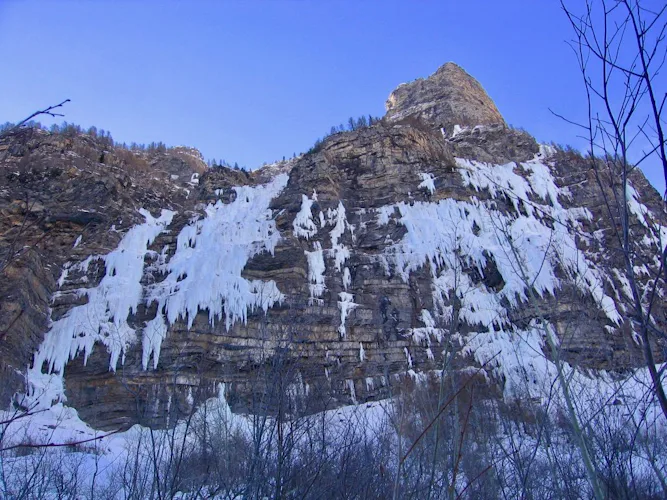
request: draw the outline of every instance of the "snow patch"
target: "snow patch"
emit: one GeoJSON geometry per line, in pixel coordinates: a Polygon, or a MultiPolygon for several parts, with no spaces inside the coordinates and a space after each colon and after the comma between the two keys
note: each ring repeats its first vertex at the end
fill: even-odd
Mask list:
{"type": "Polygon", "coordinates": [[[460,125],[456,124],[455,124],[453,128],[453,131],[450,137],[450,139],[452,139],[456,137],[458,135],[467,130],[468,130],[468,127],[461,127],[460,125]]]}

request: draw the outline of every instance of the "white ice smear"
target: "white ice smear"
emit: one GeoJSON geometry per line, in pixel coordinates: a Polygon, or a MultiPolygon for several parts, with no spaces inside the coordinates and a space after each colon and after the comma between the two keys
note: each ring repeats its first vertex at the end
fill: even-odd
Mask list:
{"type": "MultiPolygon", "coordinates": [[[[47,464],[53,460],[63,460],[76,465],[79,491],[105,491],[111,487],[121,497],[127,497],[134,490],[124,488],[118,481],[128,463],[153,464],[143,460],[150,455],[150,460],[154,460],[153,449],[142,450],[142,461],[133,463],[138,442],[146,442],[150,433],[167,460],[183,449],[188,453],[201,449],[201,433],[192,432],[191,421],[206,425],[213,436],[238,436],[250,444],[255,430],[251,416],[232,413],[225,395],[224,383],[218,385],[218,396],[205,401],[192,416],[178,422],[174,428],[152,430],[136,425],[124,432],[106,434],[91,428],[79,419],[76,410],[58,404],[45,411],[19,417],[13,412],[0,410],[0,419],[6,422],[3,445],[7,447],[25,444],[61,444],[96,440],[63,455],[58,448],[46,448],[40,451],[47,464]]],[[[565,365],[564,369],[572,392],[582,404],[577,409],[580,418],[594,431],[610,429],[609,425],[628,427],[631,436],[639,420],[646,423],[644,429],[660,433],[664,428],[658,403],[647,403],[646,392],[653,386],[646,368],[621,375],[598,372],[594,378],[565,365]]],[[[326,433],[327,453],[334,451],[349,435],[350,429],[361,430],[363,439],[394,439],[392,419],[398,410],[397,400],[358,404],[354,379],[345,379],[342,388],[355,406],[347,406],[316,415],[326,433]]],[[[558,391],[550,385],[535,384],[532,378],[545,373],[555,376],[550,366],[536,359],[534,339],[526,338],[526,350],[514,353],[512,339],[506,345],[506,355],[501,362],[513,365],[511,357],[524,356],[529,363],[526,370],[514,363],[512,387],[518,389],[525,384],[529,385],[531,393],[549,404],[548,412],[554,418],[561,418],[564,404],[558,391]]],[[[554,426],[555,432],[550,440],[548,453],[576,461],[579,454],[568,433],[559,431],[560,426],[554,426]]],[[[16,455],[6,459],[5,483],[13,484],[11,475],[27,469],[14,467],[22,461],[32,467],[36,454],[16,455]]],[[[513,442],[527,441],[526,453],[538,451],[534,460],[544,460],[544,450],[527,434],[513,442]]],[[[383,376],[358,379],[359,386],[370,392],[378,385],[387,385],[383,376]]],[[[491,435],[490,444],[497,443],[498,456],[504,456],[507,435],[501,431],[491,435]]],[[[419,383],[428,379],[426,374],[408,370],[406,374],[419,383]]],[[[298,447],[310,444],[311,434],[306,433],[296,437],[298,447]]],[[[512,469],[511,463],[500,462],[497,469],[503,474],[512,469]]],[[[638,456],[631,465],[647,468],[648,464],[638,456]]],[[[47,498],[57,498],[59,492],[54,489],[45,491],[47,498]]],[[[186,498],[189,492],[177,492],[176,498],[186,498]]],[[[490,350],[482,356],[492,356],[496,351],[490,350]]],[[[234,495],[233,490],[224,490],[225,494],[234,495]]],[[[480,348],[480,359],[485,348],[480,348]]]]}
{"type": "Polygon", "coordinates": [[[323,305],[323,300],[320,298],[326,289],[325,282],[325,265],[323,253],[320,242],[315,241],[314,244],[314,251],[305,251],[307,259],[308,265],[309,297],[309,305],[323,305]]]}
{"type": "MultiPolygon", "coordinates": [[[[39,399],[39,403],[49,407],[52,401],[62,399],[62,377],[66,363],[80,352],[84,352],[84,365],[97,341],[105,345],[110,355],[109,368],[115,371],[120,357],[124,355],[128,346],[136,340],[136,332],[127,322],[130,315],[135,313],[143,297],[142,279],[147,248],[154,240],[171,222],[174,212],[164,209],[160,217],[154,218],[146,209],[139,212],[145,217],[146,222],[133,227],[125,235],[115,250],[104,256],[95,257],[104,261],[106,273],[97,287],[79,289],[76,293],[87,298],[87,303],[74,307],[63,317],[52,324],[34,358],[33,365],[28,374],[29,396],[39,399]]],[[[61,285],[66,281],[67,273],[61,276],[61,285]]],[[[91,259],[86,259],[86,268],[91,259]]]]}
{"type": "Polygon", "coordinates": [[[297,214],[293,222],[293,232],[295,236],[308,239],[315,235],[318,230],[313,220],[311,209],[313,203],[317,198],[316,192],[313,192],[314,198],[310,199],[306,195],[302,195],[302,202],[300,211],[297,214]]]}
{"type": "Polygon", "coordinates": [[[280,238],[268,206],[270,202],[286,185],[288,175],[280,175],[267,185],[235,188],[236,199],[227,206],[220,201],[205,208],[205,218],[192,220],[179,234],[175,254],[169,260],[166,247],[160,254],[148,251],[148,247],[171,222],[174,213],[165,209],[159,218],[152,217],[148,211],[140,210],[147,222],[129,229],[116,249],[105,256],[90,257],[77,265],[66,264],[58,282],[62,287],[73,270],[85,271],[94,259],[104,260],[106,271],[98,286],[70,291],[86,297],[87,303],[73,308],[63,317],[52,324],[34,358],[33,368],[29,370],[28,404],[47,407],[54,401],[64,400],[62,376],[68,361],[83,351],[85,364],[96,342],[106,346],[110,355],[109,368],[114,371],[129,346],[138,340],[137,332],[127,321],[141,303],[157,302],[157,315],[144,326],[142,340],[142,364],[146,370],[152,357],[154,369],[158,365],[160,350],[169,325],[180,319],[186,320],[190,328],[199,310],[208,310],[210,323],[224,316],[227,329],[236,321],[245,321],[249,310],[260,308],[265,311],[283,298],[274,281],[248,280],[240,275],[249,258],[264,252],[273,252],[280,238]],[[144,259],[148,253],[155,258],[149,269],[167,274],[165,279],[146,290],[140,282],[144,273],[144,259]]]}
{"type": "Polygon", "coordinates": [[[493,198],[507,196],[515,209],[515,213],[503,214],[490,205],[493,201],[484,202],[473,198],[469,203],[448,199],[435,203],[401,203],[380,209],[377,217],[378,224],[386,223],[397,208],[400,216],[396,221],[406,227],[407,233],[400,242],[388,248],[385,254],[405,281],[413,271],[428,263],[434,278],[434,300],[438,314],[446,316],[451,293],[456,293],[462,304],[461,315],[466,321],[491,328],[505,324],[506,309],[500,303],[504,298],[513,306],[528,299],[526,282],[540,297],[546,293],[554,295],[560,284],[555,272],[560,265],[581,290],[590,294],[613,323],[618,325],[621,319],[613,301],[604,291],[604,275],[577,247],[574,233],[580,226],[579,219],[592,216],[587,211],[579,209],[565,209],[558,200],[569,196],[568,191],[557,187],[547,165],[536,159],[520,165],[528,174],[528,180],[514,172],[514,164],[494,165],[457,159],[463,179],[478,190],[486,190],[493,198]],[[471,265],[477,267],[480,275],[484,275],[491,258],[504,282],[501,291],[489,290],[483,285],[472,283],[463,269],[471,265]]]}
{"type": "Polygon", "coordinates": [[[335,267],[336,271],[340,272],[343,264],[350,256],[349,248],[344,245],[340,241],[346,229],[353,233],[355,227],[348,223],[346,216],[346,210],[340,201],[337,209],[327,209],[327,222],[334,227],[330,233],[332,247],[329,251],[330,256],[334,259],[335,267]]]}
{"type": "Polygon", "coordinates": [[[346,384],[348,388],[352,402],[356,405],[358,404],[356,397],[356,393],[353,380],[348,379],[347,381],[346,379],[346,384]]]}
{"type": "Polygon", "coordinates": [[[639,221],[647,230],[647,232],[642,239],[642,244],[648,246],[655,246],[659,251],[655,253],[654,260],[656,266],[660,267],[660,260],[659,256],[664,251],[667,244],[667,227],[661,225],[651,216],[648,208],[640,201],[639,196],[635,188],[628,181],[626,195],[627,203],[630,213],[635,215],[639,221]]]}
{"type": "Polygon", "coordinates": [[[349,293],[345,292],[340,292],[339,295],[338,307],[341,313],[340,318],[340,326],[337,328],[342,340],[346,338],[346,332],[347,334],[345,323],[348,316],[351,311],[359,305],[353,302],[353,295],[349,293]]]}
{"type": "MultiPolygon", "coordinates": [[[[613,326],[620,324],[621,318],[614,301],[605,291],[606,276],[576,245],[575,234],[581,227],[579,220],[592,217],[588,211],[580,209],[565,209],[560,201],[569,197],[568,190],[557,187],[548,166],[542,162],[549,153],[543,149],[540,158],[521,164],[527,178],[514,172],[515,164],[493,165],[458,159],[461,175],[475,189],[488,192],[492,199],[485,201],[473,198],[468,202],[447,199],[434,203],[401,203],[377,209],[377,224],[387,224],[391,218],[408,229],[402,240],[385,249],[385,258],[406,283],[411,273],[426,265],[433,277],[434,316],[443,324],[449,324],[453,311],[452,304],[457,302],[459,317],[482,332],[465,339],[471,354],[485,348],[494,354],[509,346],[541,357],[542,338],[537,328],[521,333],[515,331],[507,315],[507,306],[516,307],[530,299],[530,289],[539,296],[555,295],[562,284],[556,273],[559,267],[567,279],[593,298],[613,326]],[[499,275],[494,289],[471,277],[470,268],[477,268],[478,276],[485,277],[490,271],[499,275]],[[514,210],[504,214],[496,209],[494,198],[507,198],[514,210]]],[[[427,310],[421,317],[425,327],[410,329],[413,343],[429,348],[432,340],[439,340],[444,331],[435,328],[436,320],[427,310]]],[[[503,358],[504,373],[508,378],[516,365],[503,358]]],[[[513,392],[510,382],[507,391],[513,392]]]]}
{"type": "Polygon", "coordinates": [[[350,272],[348,267],[345,267],[343,271],[343,287],[346,292],[348,288],[351,284],[352,280],[350,272]]]}
{"type": "Polygon", "coordinates": [[[224,204],[220,201],[207,207],[205,217],[183,228],[178,237],[176,252],[162,270],[168,273],[165,279],[149,290],[148,303],[157,302],[158,317],[146,327],[143,343],[143,360],[145,368],[152,355],[156,366],[162,340],[166,334],[166,325],[182,319],[191,327],[198,312],[206,310],[211,324],[224,317],[227,330],[237,321],[246,322],[248,311],[260,308],[265,312],[276,303],[282,301],[283,296],[274,281],[249,280],[240,276],[249,259],[264,252],[273,253],[280,237],[269,207],[270,202],[285,186],[288,178],[286,174],[281,174],[268,184],[254,187],[246,186],[234,188],[237,196],[232,203],[224,204]],[[164,313],[165,319],[159,318],[164,313]]]}
{"type": "MultiPolygon", "coordinates": [[[[445,332],[441,328],[437,328],[435,320],[427,309],[423,309],[420,314],[420,319],[425,325],[425,327],[413,328],[410,330],[410,334],[414,343],[418,345],[423,345],[430,347],[432,339],[440,343],[445,332]]],[[[432,354],[428,357],[432,359],[432,354]]]]}
{"type": "Polygon", "coordinates": [[[404,348],[404,353],[406,357],[407,363],[407,365],[409,369],[413,368],[413,363],[412,358],[409,351],[407,347],[404,348]]]}
{"type": "Polygon", "coordinates": [[[626,189],[626,197],[628,205],[630,212],[634,214],[644,226],[648,227],[647,223],[646,218],[649,212],[646,206],[639,201],[639,197],[637,192],[633,186],[628,182],[626,189]]]}
{"type": "Polygon", "coordinates": [[[435,177],[430,173],[420,173],[418,174],[422,182],[418,186],[418,188],[422,188],[428,190],[431,195],[436,191],[435,184],[435,177]]]}

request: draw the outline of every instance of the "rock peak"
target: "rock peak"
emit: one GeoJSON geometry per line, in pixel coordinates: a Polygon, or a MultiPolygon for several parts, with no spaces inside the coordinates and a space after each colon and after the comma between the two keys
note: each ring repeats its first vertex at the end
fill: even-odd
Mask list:
{"type": "Polygon", "coordinates": [[[500,124],[505,126],[505,121],[492,100],[477,80],[468,74],[463,68],[452,62],[447,62],[429,77],[401,85],[392,92],[386,102],[386,119],[394,121],[410,117],[416,117],[436,127],[443,127],[449,132],[455,125],[466,126],[500,124]]]}

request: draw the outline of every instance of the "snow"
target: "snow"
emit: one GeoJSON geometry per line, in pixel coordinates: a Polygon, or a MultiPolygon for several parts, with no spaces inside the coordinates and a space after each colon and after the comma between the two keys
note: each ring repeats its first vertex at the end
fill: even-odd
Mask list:
{"type": "Polygon", "coordinates": [[[149,321],[144,328],[142,342],[142,366],[145,371],[148,367],[152,355],[153,359],[153,369],[157,369],[162,342],[167,336],[168,326],[164,319],[163,315],[158,313],[155,318],[149,321]]]}
{"type": "Polygon", "coordinates": [[[346,292],[348,288],[351,284],[351,280],[352,281],[350,272],[348,267],[345,267],[343,271],[343,287],[346,292]]]}
{"type": "MultiPolygon", "coordinates": [[[[57,281],[58,288],[62,288],[67,281],[69,277],[69,273],[73,271],[79,271],[86,272],[90,264],[95,257],[96,260],[99,256],[89,256],[78,264],[72,265],[72,263],[68,261],[64,263],[62,272],[60,276],[57,281]]],[[[84,276],[78,281],[82,282],[86,282],[88,277],[84,276]]],[[[60,292],[56,292],[52,298],[56,298],[60,292]]]]}
{"type": "Polygon", "coordinates": [[[646,206],[639,201],[639,197],[637,192],[630,182],[628,182],[626,188],[626,197],[628,208],[632,214],[634,214],[645,227],[649,228],[646,218],[649,212],[646,206]]]}
{"type": "MultiPolygon", "coordinates": [[[[556,274],[558,265],[569,281],[593,298],[606,314],[610,328],[622,321],[614,300],[604,292],[610,279],[576,247],[580,221],[593,217],[584,209],[565,209],[562,204],[571,194],[556,185],[546,160],[553,152],[543,146],[535,159],[521,164],[493,165],[457,159],[462,178],[481,195],[466,202],[448,199],[433,203],[417,202],[388,205],[368,213],[381,225],[401,224],[407,231],[401,240],[392,244],[377,258],[407,283],[412,273],[425,266],[432,277],[433,310],[420,309],[419,319],[424,326],[408,330],[413,344],[404,348],[408,376],[423,382],[427,375],[413,370],[414,346],[425,348],[427,358],[433,360],[432,342],[441,342],[446,335],[442,325],[452,322],[456,302],[458,316],[477,330],[451,340],[460,340],[462,354],[489,368],[502,383],[504,398],[532,398],[547,404],[553,398],[558,366],[545,355],[549,338],[558,343],[556,328],[544,318],[534,319],[524,330],[513,326],[507,315],[507,306],[520,307],[534,296],[555,295],[563,284],[556,274]],[[471,279],[470,268],[475,268],[483,277],[492,263],[502,278],[500,289],[491,289],[478,280],[471,279]],[[494,200],[506,198],[513,208],[505,212],[497,211],[494,200]]],[[[211,324],[224,318],[227,330],[238,321],[246,321],[248,311],[271,308],[284,298],[274,281],[247,280],[241,274],[249,259],[264,252],[273,253],[280,239],[269,205],[287,183],[286,174],[263,186],[234,188],[237,197],[227,206],[220,201],[207,205],[204,218],[195,218],[179,233],[174,255],[169,259],[167,246],[159,253],[147,250],[156,237],[170,225],[174,213],[165,210],[158,219],[142,209],[146,222],[129,229],[115,250],[105,256],[93,256],[78,264],[65,263],[57,285],[62,288],[73,270],[85,271],[93,260],[103,260],[106,271],[98,286],[73,291],[87,298],[87,303],[71,309],[62,319],[52,323],[28,374],[30,389],[26,404],[46,411],[31,418],[28,428],[39,441],[59,441],[96,435],[78,417],[75,410],[51,402],[64,401],[62,377],[67,361],[83,351],[85,363],[95,343],[103,343],[110,354],[109,368],[114,371],[129,345],[137,341],[137,333],[126,322],[141,303],[157,303],[157,314],[142,330],[142,367],[158,368],[161,347],[171,324],[182,319],[191,328],[198,312],[207,310],[211,324]],[[165,274],[165,280],[150,286],[146,297],[141,283],[146,255],[154,257],[151,266],[165,274]]],[[[351,251],[341,242],[346,230],[354,237],[354,226],[349,224],[342,201],[318,215],[320,229],[330,224],[331,249],[323,249],[320,241],[305,243],[313,249],[304,251],[308,265],[309,305],[324,304],[326,257],[332,258],[335,270],[341,273],[343,291],[338,294],[341,340],[347,337],[346,320],[357,305],[348,289],[352,281],[347,262],[351,251]]],[[[596,377],[562,363],[573,394],[623,399],[627,411],[643,415],[647,410],[639,400],[651,383],[645,369],[617,377],[599,371],[596,377]]],[[[294,236],[310,240],[319,232],[311,209],[318,196],[314,190],[311,197],[302,194],[301,207],[293,223],[294,236]]],[[[648,209],[641,204],[635,189],[628,186],[628,209],[648,228],[648,209]]],[[[118,443],[139,431],[138,427],[102,441],[105,455],[120,455],[118,443]]],[[[231,414],[221,384],[218,403],[227,417],[248,426],[248,420],[231,414]]],[[[623,274],[615,270],[615,280],[621,284],[615,298],[632,295],[628,281],[623,274]]],[[[434,175],[421,172],[419,188],[435,191],[434,175]]],[[[354,379],[343,381],[353,403],[357,404],[354,379]]],[[[289,389],[294,396],[310,389],[302,380],[289,389]]],[[[371,391],[375,385],[372,376],[357,381],[371,391]]],[[[582,418],[595,419],[594,408],[583,407],[582,418]]],[[[359,341],[359,362],[367,361],[363,343],[359,341]]],[[[185,400],[192,406],[195,400],[190,389],[185,400]]],[[[332,414],[343,415],[351,411],[345,407],[332,414]]]]}
{"type": "Polygon", "coordinates": [[[465,127],[461,127],[460,125],[456,124],[455,124],[453,128],[453,130],[452,134],[450,138],[452,139],[454,138],[461,133],[467,130],[469,128],[465,127]]]}
{"type": "Polygon", "coordinates": [[[428,190],[431,195],[436,191],[435,184],[435,177],[430,173],[420,173],[418,174],[422,182],[418,186],[418,188],[422,188],[428,190]]]}
{"type": "Polygon", "coordinates": [[[82,240],[82,235],[79,235],[76,239],[74,243],[72,248],[77,248],[81,242],[82,240]]]}
{"type": "MultiPolygon", "coordinates": [[[[632,299],[633,295],[630,283],[626,276],[616,269],[611,269],[617,281],[621,285],[620,292],[621,290],[627,299],[632,299]]],[[[620,298],[618,289],[615,289],[615,293],[620,298]]]]}
{"type": "MultiPolygon", "coordinates": [[[[331,227],[329,234],[331,244],[330,248],[322,249],[322,242],[315,242],[312,251],[305,251],[309,267],[309,273],[308,278],[310,290],[309,304],[316,303],[322,305],[321,296],[326,288],[324,282],[325,263],[324,258],[325,256],[333,260],[333,269],[341,275],[341,284],[345,292],[351,284],[352,280],[350,269],[344,265],[350,255],[350,250],[342,241],[343,235],[349,231],[353,241],[355,227],[348,222],[344,205],[340,200],[337,206],[326,210],[326,215],[321,210],[319,213],[320,225],[323,229],[327,224],[331,227]]],[[[317,227],[312,219],[311,207],[314,200],[302,194],[302,206],[293,223],[294,234],[308,239],[317,233],[317,227]]],[[[312,195],[317,196],[315,190],[312,195]]]]}
{"type": "MultiPolygon", "coordinates": [[[[125,353],[128,346],[136,340],[136,332],[127,322],[130,315],[135,313],[144,296],[141,281],[147,248],[154,240],[171,222],[174,212],[164,209],[159,217],[155,218],[147,210],[141,209],[140,213],[145,217],[146,222],[135,226],[128,231],[115,250],[104,256],[94,257],[104,261],[106,273],[97,287],[80,289],[75,292],[87,298],[87,303],[74,307],[62,318],[50,324],[50,328],[34,357],[33,366],[28,372],[29,396],[41,407],[49,407],[52,401],[64,400],[62,377],[67,362],[83,351],[85,364],[96,342],[104,344],[110,355],[109,368],[115,371],[119,360],[125,353]]],[[[92,258],[88,258],[77,267],[86,269],[92,258]]],[[[59,283],[64,284],[68,274],[62,274],[59,283]]],[[[64,273],[70,270],[70,266],[66,266],[64,273]]]]}
{"type": "Polygon", "coordinates": [[[505,399],[522,398],[546,398],[551,392],[551,386],[557,374],[555,365],[548,360],[543,353],[545,338],[543,328],[535,320],[527,331],[513,331],[503,330],[473,335],[468,338],[462,352],[465,355],[471,355],[481,366],[490,362],[498,379],[504,381],[504,395],[505,399]]]}
{"type": "Polygon", "coordinates": [[[514,256],[507,252],[507,245],[501,229],[506,230],[524,257],[523,262],[524,272],[539,292],[547,291],[553,293],[557,280],[550,266],[542,266],[543,256],[549,240],[549,232],[540,230],[536,221],[528,221],[522,218],[515,220],[501,214],[493,214],[480,205],[448,199],[435,203],[425,203],[417,202],[412,205],[403,203],[396,205],[402,217],[397,221],[407,228],[407,233],[399,243],[388,248],[387,256],[394,264],[404,281],[408,280],[409,274],[426,263],[430,264],[431,271],[441,288],[445,285],[454,289],[458,276],[451,273],[456,269],[462,267],[464,256],[482,272],[487,262],[487,255],[492,255],[505,281],[505,287],[501,293],[512,302],[516,302],[515,294],[525,298],[523,279],[517,275],[517,264],[514,260],[514,256]],[[481,229],[478,235],[473,234],[475,225],[481,229]]]}
{"type": "Polygon", "coordinates": [[[429,311],[423,308],[420,314],[420,318],[425,325],[430,328],[434,328],[435,326],[435,321],[429,311]]]}
{"type": "MultiPolygon", "coordinates": [[[[507,194],[516,211],[519,212],[520,201],[529,199],[528,193],[532,191],[529,182],[521,176],[514,172],[515,166],[513,162],[502,165],[496,165],[464,159],[456,158],[456,162],[463,179],[471,186],[478,191],[487,190],[493,199],[502,194],[507,194]]],[[[529,215],[533,213],[531,204],[525,207],[529,215]]]]}
{"type": "Polygon", "coordinates": [[[626,189],[626,194],[627,206],[630,213],[635,215],[641,224],[647,229],[647,233],[642,237],[642,244],[648,246],[655,246],[661,251],[656,253],[654,257],[654,262],[656,266],[660,267],[660,260],[659,255],[665,250],[667,243],[667,227],[660,225],[650,217],[650,211],[645,205],[641,203],[638,193],[629,180],[626,189]]]}
{"type": "MultiPolygon", "coordinates": [[[[218,384],[218,395],[202,403],[192,416],[176,423],[174,429],[149,429],[136,425],[124,432],[106,433],[94,430],[80,420],[75,410],[58,404],[46,410],[30,415],[6,411],[0,413],[3,423],[3,446],[7,447],[27,443],[43,444],[50,443],[59,444],[74,443],[90,439],[98,439],[83,446],[76,445],[64,455],[54,448],[35,450],[36,455],[18,456],[5,451],[3,458],[3,482],[11,481],[10,473],[15,470],[12,465],[24,459],[29,471],[33,471],[31,460],[65,459],[73,455],[78,466],[71,469],[80,475],[80,492],[93,491],[93,485],[103,491],[113,481],[119,481],[118,472],[129,466],[141,467],[152,475],[153,458],[169,460],[180,447],[188,453],[201,449],[201,435],[190,423],[205,424],[212,434],[244,437],[250,443],[257,429],[251,416],[232,413],[226,398],[225,384],[218,384]],[[154,443],[154,447],[138,448],[141,442],[154,443]],[[141,454],[149,461],[133,461],[141,454]]],[[[606,430],[627,427],[630,435],[636,430],[647,435],[658,448],[661,441],[655,439],[664,428],[658,405],[647,401],[646,395],[652,385],[647,369],[639,369],[617,377],[600,371],[597,377],[591,377],[564,364],[563,371],[568,380],[571,394],[575,394],[578,418],[591,434],[601,437],[606,430]]],[[[554,367],[540,357],[540,325],[531,325],[531,331],[522,333],[528,337],[502,340],[503,351],[490,362],[511,367],[507,372],[511,378],[505,389],[516,394],[526,391],[542,401],[545,409],[555,421],[563,422],[564,403],[557,385],[538,383],[555,376],[554,367]],[[528,359],[526,369],[512,359],[528,359]]],[[[398,445],[395,419],[397,412],[410,411],[399,398],[378,402],[358,404],[354,379],[344,379],[343,389],[350,397],[351,405],[317,414],[316,418],[327,438],[326,456],[330,447],[341,446],[343,436],[349,436],[350,430],[362,432],[361,436],[388,439],[391,446],[398,445]]],[[[506,450],[519,446],[541,470],[550,463],[546,453],[568,460],[579,461],[576,446],[571,443],[571,433],[555,424],[546,443],[540,444],[529,431],[517,435],[508,434],[500,424],[496,433],[490,434],[489,444],[498,453],[497,470],[505,482],[518,471],[511,463],[516,453],[508,454],[506,450]]],[[[637,449],[629,466],[637,468],[649,468],[650,462],[637,449]]],[[[405,374],[421,385],[427,381],[429,374],[409,369],[405,374]]],[[[372,376],[357,380],[368,391],[374,390],[375,381],[372,376]]],[[[313,437],[306,432],[295,436],[295,448],[313,437]]],[[[480,347],[480,360],[494,356],[498,351],[490,348],[486,354],[480,347]]],[[[269,417],[260,424],[271,430],[274,423],[269,417]]],[[[118,496],[124,498],[128,492],[118,483],[118,496]]],[[[188,493],[177,493],[175,498],[185,498],[188,493]]],[[[188,392],[186,398],[194,403],[192,395],[188,392]]],[[[386,385],[385,377],[379,376],[382,385],[386,385]]],[[[45,495],[57,497],[57,491],[45,495]]],[[[513,480],[522,481],[523,475],[513,480]]]]}
{"type": "MultiPolygon", "coordinates": [[[[564,395],[558,381],[558,370],[556,364],[546,354],[548,336],[557,345],[556,331],[551,324],[534,319],[526,330],[489,332],[477,334],[467,338],[462,353],[470,355],[481,365],[488,363],[492,368],[498,380],[504,381],[503,394],[505,399],[531,399],[539,401],[555,415],[565,407],[564,395]]],[[[652,386],[648,370],[644,368],[633,370],[622,376],[618,374],[611,375],[603,370],[595,371],[594,375],[561,361],[561,368],[570,393],[578,403],[577,410],[581,421],[587,421],[594,426],[597,420],[607,418],[610,412],[619,411],[627,417],[654,422],[660,413],[657,401],[646,401],[645,394],[652,386]],[[624,403],[617,406],[610,405],[610,400],[624,403]]]]}
{"type": "MultiPolygon", "coordinates": [[[[498,378],[504,381],[505,397],[546,397],[553,383],[557,367],[542,354],[548,334],[558,342],[553,326],[536,318],[526,330],[516,330],[507,316],[507,306],[516,307],[531,300],[531,290],[538,296],[555,295],[562,284],[556,273],[558,265],[569,281],[594,299],[607,318],[611,329],[622,321],[614,300],[604,292],[608,277],[576,247],[576,237],[581,228],[581,221],[593,217],[586,209],[565,209],[561,202],[571,196],[568,190],[557,187],[546,160],[551,153],[543,147],[536,159],[520,164],[492,165],[457,158],[463,180],[480,192],[485,192],[491,199],[473,198],[466,202],[447,199],[434,203],[417,202],[388,205],[375,211],[378,225],[388,224],[391,218],[408,230],[401,240],[388,247],[384,255],[397,274],[407,283],[411,273],[426,265],[432,274],[434,311],[422,310],[419,317],[425,326],[409,330],[412,341],[427,348],[427,356],[432,359],[431,340],[441,341],[444,331],[435,327],[439,320],[445,325],[452,320],[454,296],[459,307],[458,315],[465,322],[476,327],[477,331],[459,338],[465,355],[471,356],[480,364],[490,363],[498,378]],[[467,269],[475,266],[482,277],[491,261],[502,278],[501,290],[489,289],[484,283],[473,282],[467,269]],[[506,198],[515,211],[499,212],[495,205],[495,198],[506,198]],[[525,178],[517,172],[517,167],[524,172],[525,178]]],[[[409,350],[404,348],[410,369],[412,360],[409,350]]],[[[588,379],[578,372],[581,385],[586,385],[588,379]]],[[[627,294],[627,280],[620,280],[627,294]]],[[[643,214],[641,206],[635,210],[643,214]]]]}

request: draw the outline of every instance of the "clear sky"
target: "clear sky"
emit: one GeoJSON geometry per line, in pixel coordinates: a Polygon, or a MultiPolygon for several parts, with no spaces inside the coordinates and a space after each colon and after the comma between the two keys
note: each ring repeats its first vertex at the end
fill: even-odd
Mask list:
{"type": "MultiPolygon", "coordinates": [[[[454,61],[479,80],[496,103],[508,123],[526,129],[540,141],[584,146],[575,128],[550,114],[549,108],[574,119],[582,118],[583,93],[575,59],[565,40],[571,38],[570,28],[557,0],[377,1],[338,0],[190,1],[36,1],[0,0],[0,53],[3,57],[0,81],[0,121],[18,121],[36,109],[71,98],[65,109],[66,121],[110,130],[115,140],[129,142],[162,141],[169,145],[183,144],[199,148],[206,158],[225,159],[251,168],[307,150],[317,138],[352,115],[383,115],[386,97],[398,84],[431,74],[444,62],[454,61]]],[[[645,170],[652,183],[663,190],[662,174],[655,164],[645,170]]]]}

